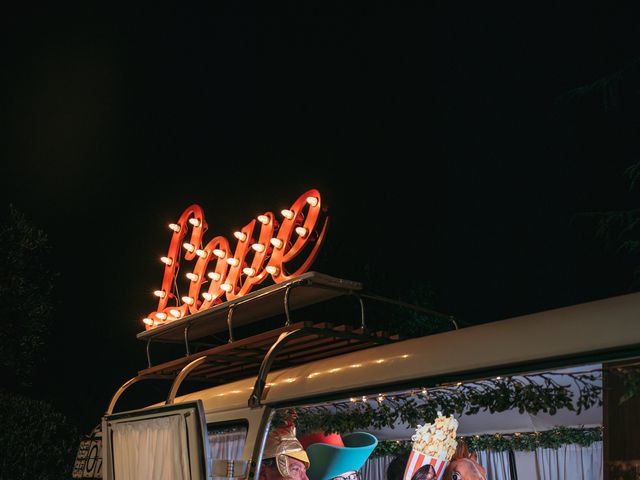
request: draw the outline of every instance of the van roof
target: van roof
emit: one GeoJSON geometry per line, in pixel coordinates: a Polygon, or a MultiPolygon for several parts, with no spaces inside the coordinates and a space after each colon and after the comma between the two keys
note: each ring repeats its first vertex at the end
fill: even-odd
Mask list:
{"type": "MultiPolygon", "coordinates": [[[[315,402],[339,398],[355,394],[372,394],[420,382],[422,386],[484,377],[502,373],[518,373],[551,367],[574,365],[587,362],[640,356],[640,323],[637,316],[640,311],[640,292],[513,318],[433,335],[406,340],[347,354],[341,355],[270,373],[262,402],[274,406],[315,402]]],[[[202,399],[206,412],[219,412],[247,407],[247,401],[254,388],[254,377],[198,391],[178,398],[176,402],[202,399]]]]}

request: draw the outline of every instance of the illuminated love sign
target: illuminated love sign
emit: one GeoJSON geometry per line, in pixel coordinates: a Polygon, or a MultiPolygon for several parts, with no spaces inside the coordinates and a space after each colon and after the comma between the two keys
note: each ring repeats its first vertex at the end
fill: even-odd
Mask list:
{"type": "Polygon", "coordinates": [[[281,211],[283,217],[281,225],[272,212],[267,212],[252,220],[234,234],[237,242],[233,254],[228,240],[222,236],[216,236],[203,246],[203,236],[208,227],[201,207],[195,204],[188,207],[176,223],[168,226],[173,232],[167,256],[160,258],[165,267],[161,289],[153,292],[159,299],[157,310],[149,314],[143,321],[147,330],[159,325],[209,308],[226,300],[232,300],[247,294],[253,287],[271,277],[275,283],[280,283],[303,273],[309,269],[317,254],[327,229],[328,217],[321,221],[321,197],[319,191],[312,189],[301,195],[290,208],[281,211]],[[189,282],[188,294],[179,298],[173,294],[173,286],[177,284],[181,261],[196,261],[193,270],[185,275],[189,282]],[[190,228],[189,242],[185,241],[190,228]],[[255,233],[257,222],[260,230],[255,233]]]}

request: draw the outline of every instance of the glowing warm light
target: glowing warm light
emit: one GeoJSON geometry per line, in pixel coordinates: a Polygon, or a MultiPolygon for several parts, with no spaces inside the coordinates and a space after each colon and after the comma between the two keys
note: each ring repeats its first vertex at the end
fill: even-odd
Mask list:
{"type": "Polygon", "coordinates": [[[366,396],[362,396],[362,401],[365,402],[367,401],[367,397],[366,396]]]}
{"type": "Polygon", "coordinates": [[[359,368],[363,365],[359,364],[353,364],[349,366],[352,368],[359,368]]]}
{"type": "Polygon", "coordinates": [[[259,215],[257,218],[257,219],[261,224],[266,225],[269,223],[269,217],[265,215],[259,215]]]}
{"type": "Polygon", "coordinates": [[[314,372],[310,374],[306,377],[308,378],[312,378],[321,374],[317,372],[314,372]]]}
{"type": "Polygon", "coordinates": [[[200,225],[201,223],[199,219],[195,218],[190,218],[189,221],[189,223],[195,227],[201,226],[200,225]]]}
{"type": "Polygon", "coordinates": [[[200,257],[202,258],[206,258],[208,255],[208,254],[205,250],[201,249],[196,249],[195,253],[200,257]]]}
{"type": "Polygon", "coordinates": [[[456,386],[461,386],[462,384],[462,382],[458,382],[457,381],[456,386]]]}
{"type": "Polygon", "coordinates": [[[294,378],[289,378],[285,379],[285,382],[290,383],[292,383],[296,381],[296,379],[294,378]]]}
{"type": "Polygon", "coordinates": [[[306,202],[313,207],[317,206],[319,202],[319,198],[313,196],[309,196],[306,198],[306,202]]]}
{"type": "Polygon", "coordinates": [[[169,223],[169,228],[175,232],[175,233],[179,233],[181,229],[180,225],[172,223],[170,225],[169,223]]]}
{"type": "Polygon", "coordinates": [[[158,318],[160,320],[166,320],[167,318],[167,314],[163,312],[159,312],[155,314],[156,318],[158,318]]]}
{"type": "Polygon", "coordinates": [[[232,266],[235,267],[239,265],[240,261],[236,258],[229,258],[228,260],[227,258],[227,263],[232,266]]]}
{"type": "Polygon", "coordinates": [[[228,283],[224,283],[220,285],[220,288],[226,292],[228,292],[232,290],[232,285],[228,283]]]}
{"type": "Polygon", "coordinates": [[[384,401],[384,397],[383,395],[379,395],[377,398],[377,400],[380,404],[381,403],[384,401]]]}
{"type": "Polygon", "coordinates": [[[148,318],[144,318],[143,321],[146,325],[153,325],[154,321],[152,319],[148,318]]]}
{"type": "Polygon", "coordinates": [[[252,249],[259,253],[265,252],[264,251],[266,247],[265,246],[265,245],[258,243],[256,243],[252,245],[252,249]]]}
{"type": "Polygon", "coordinates": [[[282,248],[283,244],[283,241],[277,238],[272,238],[270,241],[270,242],[274,247],[279,249],[282,248]]]}
{"type": "Polygon", "coordinates": [[[182,299],[182,301],[188,305],[192,305],[196,302],[195,301],[192,297],[188,296],[183,296],[182,299]]]}
{"type": "Polygon", "coordinates": [[[268,273],[275,276],[278,275],[279,271],[279,270],[277,267],[273,266],[267,266],[265,269],[268,273]]]}
{"type": "Polygon", "coordinates": [[[155,290],[154,293],[154,295],[162,299],[166,297],[166,292],[162,290],[155,290]]]}
{"type": "Polygon", "coordinates": [[[221,276],[218,272],[209,272],[207,275],[211,280],[218,281],[220,280],[221,276]]]}
{"type": "Polygon", "coordinates": [[[187,273],[186,276],[187,278],[193,282],[194,282],[198,281],[199,277],[199,275],[192,273],[187,273]]]}
{"type": "Polygon", "coordinates": [[[246,267],[244,268],[243,269],[243,274],[244,272],[247,276],[251,277],[255,275],[256,271],[254,268],[246,267]]]}
{"type": "Polygon", "coordinates": [[[211,301],[213,297],[210,293],[206,292],[204,292],[203,291],[202,296],[206,301],[211,301]]]}
{"type": "Polygon", "coordinates": [[[340,368],[336,368],[329,370],[329,373],[333,373],[343,370],[340,368]]]}
{"type": "Polygon", "coordinates": [[[356,399],[352,397],[350,399],[351,402],[355,403],[356,401],[356,399]]]}
{"type": "Polygon", "coordinates": [[[294,214],[293,211],[287,209],[283,209],[281,212],[282,215],[289,220],[291,220],[294,218],[294,214]]]}
{"type": "Polygon", "coordinates": [[[384,359],[378,359],[380,360],[376,360],[375,363],[382,364],[380,363],[384,363],[384,359]]]}
{"type": "Polygon", "coordinates": [[[195,246],[190,243],[187,242],[183,244],[183,246],[184,248],[191,253],[195,251],[195,246]]]}
{"type": "Polygon", "coordinates": [[[422,392],[423,395],[426,395],[427,393],[427,389],[425,388],[423,388],[421,392],[422,392]]]}
{"type": "Polygon", "coordinates": [[[219,258],[223,259],[226,255],[225,251],[224,251],[220,249],[214,249],[213,252],[214,255],[219,258]]]}
{"type": "Polygon", "coordinates": [[[180,318],[182,314],[182,313],[180,310],[176,309],[170,309],[169,312],[173,317],[180,318]]]}
{"type": "Polygon", "coordinates": [[[295,232],[301,237],[306,237],[308,233],[308,231],[306,228],[302,227],[296,227],[295,232]]]}
{"type": "Polygon", "coordinates": [[[244,233],[240,231],[235,231],[234,234],[235,238],[239,240],[241,242],[243,242],[247,240],[247,235],[244,233]]]}
{"type": "Polygon", "coordinates": [[[161,262],[167,265],[167,266],[171,266],[173,262],[173,261],[171,258],[164,256],[162,257],[161,258],[161,262]]]}
{"type": "Polygon", "coordinates": [[[501,378],[502,377],[498,376],[494,379],[499,380],[501,380],[501,378]]]}

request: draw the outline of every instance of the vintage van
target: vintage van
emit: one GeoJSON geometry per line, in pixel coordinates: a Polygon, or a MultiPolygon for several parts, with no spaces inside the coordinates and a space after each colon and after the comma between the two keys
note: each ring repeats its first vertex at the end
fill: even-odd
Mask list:
{"type": "MultiPolygon", "coordinates": [[[[310,272],[293,279],[257,291],[244,297],[139,334],[139,338],[147,343],[149,365],[115,393],[97,430],[80,445],[73,478],[139,479],[146,478],[204,479],[215,477],[253,479],[258,476],[266,437],[275,413],[283,409],[364,401],[407,392],[422,392],[490,379],[590,364],[600,365],[605,377],[609,368],[633,364],[640,356],[640,292],[460,329],[452,320],[450,331],[416,338],[402,339],[367,330],[365,306],[384,299],[366,294],[360,284],[310,272]],[[141,409],[120,412],[119,401],[131,385],[153,378],[169,379],[166,400],[141,409]],[[349,325],[330,315],[322,321],[303,322],[305,308],[340,296],[351,297],[363,308],[354,324],[349,325]],[[237,339],[234,328],[284,313],[284,324],[237,339]],[[183,346],[186,355],[156,364],[151,361],[156,343],[172,342],[183,346]],[[190,378],[209,382],[210,386],[181,395],[181,386],[190,378]],[[204,339],[225,330],[229,341],[218,345],[203,345],[204,339]],[[219,447],[218,439],[236,435],[232,449],[219,447]]],[[[622,410],[616,406],[621,395],[619,384],[603,391],[604,461],[613,464],[640,457],[632,448],[621,454],[617,446],[632,444],[630,425],[638,426],[638,409],[635,397],[622,410]]]]}

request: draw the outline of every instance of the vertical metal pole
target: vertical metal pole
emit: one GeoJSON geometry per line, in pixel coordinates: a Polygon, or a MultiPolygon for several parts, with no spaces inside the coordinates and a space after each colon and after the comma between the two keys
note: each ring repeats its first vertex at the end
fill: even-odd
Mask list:
{"type": "Polygon", "coordinates": [[[229,307],[229,311],[228,313],[227,320],[229,335],[229,341],[227,342],[231,343],[234,341],[232,324],[232,320],[233,312],[235,305],[233,305],[229,307]]]}
{"type": "Polygon", "coordinates": [[[190,324],[187,324],[184,329],[184,337],[186,352],[186,356],[189,356],[190,354],[189,344],[188,339],[188,331],[190,327],[190,324]]]}
{"type": "Polygon", "coordinates": [[[292,286],[293,285],[288,285],[285,291],[284,300],[284,308],[286,317],[286,321],[285,326],[287,326],[291,325],[290,311],[289,306],[289,297],[292,286]]]}
{"type": "Polygon", "coordinates": [[[147,341],[146,350],[148,364],[148,368],[151,368],[152,366],[150,354],[150,349],[151,339],[150,337],[147,341]]]}

